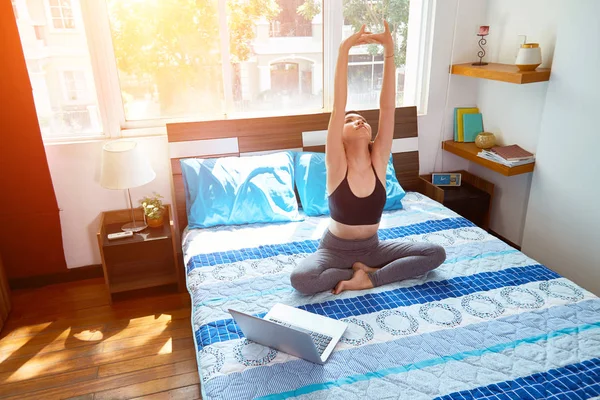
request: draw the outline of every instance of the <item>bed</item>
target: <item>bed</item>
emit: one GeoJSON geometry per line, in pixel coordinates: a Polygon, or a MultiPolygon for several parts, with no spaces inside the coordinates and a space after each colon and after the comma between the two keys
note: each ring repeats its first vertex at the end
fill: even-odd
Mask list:
{"type": "MultiPolygon", "coordinates": [[[[203,399],[305,399],[585,399],[600,396],[600,299],[499,240],[438,203],[417,192],[409,191],[402,201],[404,209],[384,213],[379,234],[381,239],[432,242],[444,246],[448,255],[444,265],[424,276],[365,291],[305,296],[290,288],[289,273],[300,260],[315,249],[328,221],[328,217],[308,217],[296,222],[227,226],[188,230],[181,206],[182,192],[177,160],[186,157],[244,153],[241,146],[258,131],[262,135],[273,120],[265,119],[259,129],[246,123],[219,131],[204,123],[168,126],[170,144],[187,143],[182,147],[172,146],[174,189],[188,290],[192,299],[192,320],[203,399]],[[349,328],[324,367],[247,341],[227,311],[230,307],[262,317],[274,304],[279,302],[348,322],[349,328]],[[237,149],[216,141],[224,139],[236,131],[237,149]],[[204,143],[194,148],[193,141],[204,143]]],[[[415,190],[414,152],[408,143],[395,144],[398,178],[405,188],[415,190]]],[[[325,129],[300,123],[291,136],[301,134],[294,147],[288,142],[252,145],[254,151],[310,147],[303,129],[325,129]]],[[[413,115],[416,126],[416,111],[412,109],[398,109],[401,115],[413,115]]]]}

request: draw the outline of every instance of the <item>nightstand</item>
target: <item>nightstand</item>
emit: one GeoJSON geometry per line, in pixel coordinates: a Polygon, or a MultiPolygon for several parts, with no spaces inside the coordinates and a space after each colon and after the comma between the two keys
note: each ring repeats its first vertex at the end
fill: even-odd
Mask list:
{"type": "MultiPolygon", "coordinates": [[[[97,235],[104,273],[105,281],[110,294],[111,303],[115,294],[130,291],[168,285],[175,287],[180,291],[184,288],[183,275],[180,270],[177,255],[172,212],[170,205],[165,205],[165,212],[163,226],[156,228],[149,227],[129,238],[108,240],[107,235],[111,233],[120,232],[123,224],[131,221],[131,213],[130,209],[103,212],[101,216],[100,227],[97,235]]],[[[143,220],[143,211],[139,209],[135,209],[136,220],[143,220]]]]}
{"type": "Polygon", "coordinates": [[[419,192],[435,200],[469,220],[483,229],[488,230],[494,189],[494,184],[470,173],[466,171],[455,171],[461,174],[461,186],[457,187],[445,186],[436,186],[432,184],[432,174],[420,176],[420,188],[419,192]]]}

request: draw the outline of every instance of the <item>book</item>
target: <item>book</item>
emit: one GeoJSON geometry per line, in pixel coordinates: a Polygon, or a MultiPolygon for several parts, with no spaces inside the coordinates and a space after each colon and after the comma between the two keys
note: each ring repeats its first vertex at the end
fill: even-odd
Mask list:
{"type": "Polygon", "coordinates": [[[464,132],[463,115],[468,114],[472,114],[479,113],[479,109],[475,107],[469,108],[455,108],[455,142],[464,142],[464,132]]]}
{"type": "Polygon", "coordinates": [[[505,159],[497,154],[491,151],[487,150],[483,150],[477,154],[479,157],[504,165],[508,167],[513,167],[527,164],[535,162],[535,158],[533,157],[526,159],[514,161],[509,161],[505,159]]]}
{"type": "Polygon", "coordinates": [[[458,108],[455,108],[454,113],[454,136],[453,140],[456,142],[458,142],[458,127],[457,112],[458,108]]]}
{"type": "Polygon", "coordinates": [[[496,146],[491,149],[494,153],[498,155],[504,159],[510,161],[515,161],[526,160],[534,157],[533,154],[523,149],[517,145],[510,145],[508,146],[496,146]]]}
{"type": "Polygon", "coordinates": [[[475,138],[479,133],[483,132],[483,128],[482,113],[477,113],[473,114],[463,114],[463,132],[464,142],[475,142],[475,138]]]}
{"type": "Polygon", "coordinates": [[[467,107],[458,107],[454,109],[454,141],[457,142],[458,142],[458,110],[466,108],[467,107]]]}

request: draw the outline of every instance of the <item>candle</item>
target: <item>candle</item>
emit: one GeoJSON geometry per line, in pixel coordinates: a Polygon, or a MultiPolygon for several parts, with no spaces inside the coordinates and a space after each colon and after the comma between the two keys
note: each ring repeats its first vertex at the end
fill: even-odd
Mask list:
{"type": "Polygon", "coordinates": [[[489,34],[489,26],[480,26],[478,36],[485,36],[489,34]]]}

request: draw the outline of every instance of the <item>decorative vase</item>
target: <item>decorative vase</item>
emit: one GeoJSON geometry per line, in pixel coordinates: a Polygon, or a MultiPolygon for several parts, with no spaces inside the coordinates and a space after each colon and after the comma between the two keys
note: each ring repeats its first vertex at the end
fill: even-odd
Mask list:
{"type": "Polygon", "coordinates": [[[540,48],[538,43],[524,43],[520,47],[515,64],[519,69],[521,71],[534,71],[542,62],[541,48],[540,48]]]}
{"type": "Polygon", "coordinates": [[[475,139],[475,145],[479,148],[484,149],[488,149],[493,147],[496,143],[496,139],[494,134],[489,132],[483,132],[479,134],[478,134],[476,138],[475,139]]]}
{"type": "Polygon", "coordinates": [[[163,224],[163,216],[162,214],[157,218],[150,218],[146,217],[147,223],[148,226],[152,228],[158,228],[162,226],[163,224]]]}

